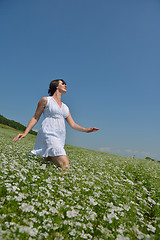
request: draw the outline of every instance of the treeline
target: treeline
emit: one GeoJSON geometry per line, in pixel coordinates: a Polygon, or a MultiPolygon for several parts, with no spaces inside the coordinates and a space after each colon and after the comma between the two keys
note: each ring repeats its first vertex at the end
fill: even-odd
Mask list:
{"type": "Polygon", "coordinates": [[[154,161],[156,160],[149,157],[147,157],[145,159],[154,161]]]}
{"type": "MultiPolygon", "coordinates": [[[[0,114],[0,123],[8,126],[18,130],[24,131],[26,127],[23,125],[13,120],[10,120],[6,118],[0,114]]],[[[31,129],[30,134],[37,135],[37,132],[36,132],[32,130],[31,129]]]]}

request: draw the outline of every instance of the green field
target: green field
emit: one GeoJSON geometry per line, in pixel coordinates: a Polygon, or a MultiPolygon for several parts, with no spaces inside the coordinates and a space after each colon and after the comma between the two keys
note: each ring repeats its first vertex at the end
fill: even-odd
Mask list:
{"type": "Polygon", "coordinates": [[[36,156],[32,156],[28,153],[34,148],[35,136],[29,134],[26,138],[15,143],[12,142],[13,137],[17,135],[17,130],[0,126],[0,168],[1,174],[0,205],[0,239],[15,239],[29,240],[36,239],[40,240],[45,239],[49,240],[53,239],[57,240],[68,239],[94,239],[92,240],[109,239],[125,240],[134,239],[160,239],[160,162],[148,160],[127,158],[66,145],[66,149],[70,162],[71,168],[68,173],[62,173],[58,168],[53,165],[40,165],[41,159],[36,156]]]}

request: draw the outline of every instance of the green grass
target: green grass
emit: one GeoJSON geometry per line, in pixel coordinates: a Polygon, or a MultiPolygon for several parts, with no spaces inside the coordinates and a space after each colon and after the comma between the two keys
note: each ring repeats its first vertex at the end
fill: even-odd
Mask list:
{"type": "Polygon", "coordinates": [[[7,125],[5,125],[1,123],[0,124],[0,128],[10,129],[11,130],[15,130],[15,129],[7,125]]]}
{"type": "Polygon", "coordinates": [[[45,239],[49,240],[53,239],[57,240],[66,239],[92,239],[96,240],[115,239],[119,240],[138,239],[160,239],[160,163],[155,161],[148,160],[127,158],[66,145],[66,151],[70,161],[71,168],[68,173],[62,174],[60,170],[53,165],[44,165],[40,166],[41,159],[36,156],[32,156],[28,153],[34,148],[35,136],[29,135],[23,140],[13,143],[12,140],[17,133],[17,130],[0,127],[0,167],[1,177],[0,200],[0,239],[17,239],[30,240],[34,239],[38,240],[45,239]]]}

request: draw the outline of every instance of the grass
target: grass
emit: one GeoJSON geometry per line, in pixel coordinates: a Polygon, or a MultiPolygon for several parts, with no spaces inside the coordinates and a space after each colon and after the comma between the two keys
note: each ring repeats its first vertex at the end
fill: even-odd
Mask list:
{"type": "Polygon", "coordinates": [[[32,156],[28,153],[34,148],[35,136],[29,135],[24,139],[15,143],[12,142],[13,137],[17,134],[17,130],[0,127],[0,167],[1,177],[0,200],[0,239],[17,239],[30,240],[34,239],[38,240],[45,239],[49,240],[84,239],[102,240],[109,239],[123,240],[136,239],[160,239],[160,163],[155,161],[148,160],[127,158],[66,145],[66,151],[70,161],[71,168],[68,173],[62,174],[60,170],[53,165],[44,165],[40,166],[41,159],[36,156],[32,156]]]}

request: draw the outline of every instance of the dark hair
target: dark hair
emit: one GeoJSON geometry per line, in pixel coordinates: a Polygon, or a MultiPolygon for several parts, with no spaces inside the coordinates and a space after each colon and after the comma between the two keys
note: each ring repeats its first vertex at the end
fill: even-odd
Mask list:
{"type": "Polygon", "coordinates": [[[65,84],[67,83],[62,79],[55,79],[57,80],[52,80],[50,83],[48,91],[48,93],[50,96],[54,96],[53,95],[57,89],[58,85],[59,85],[59,81],[61,81],[65,84]]]}

